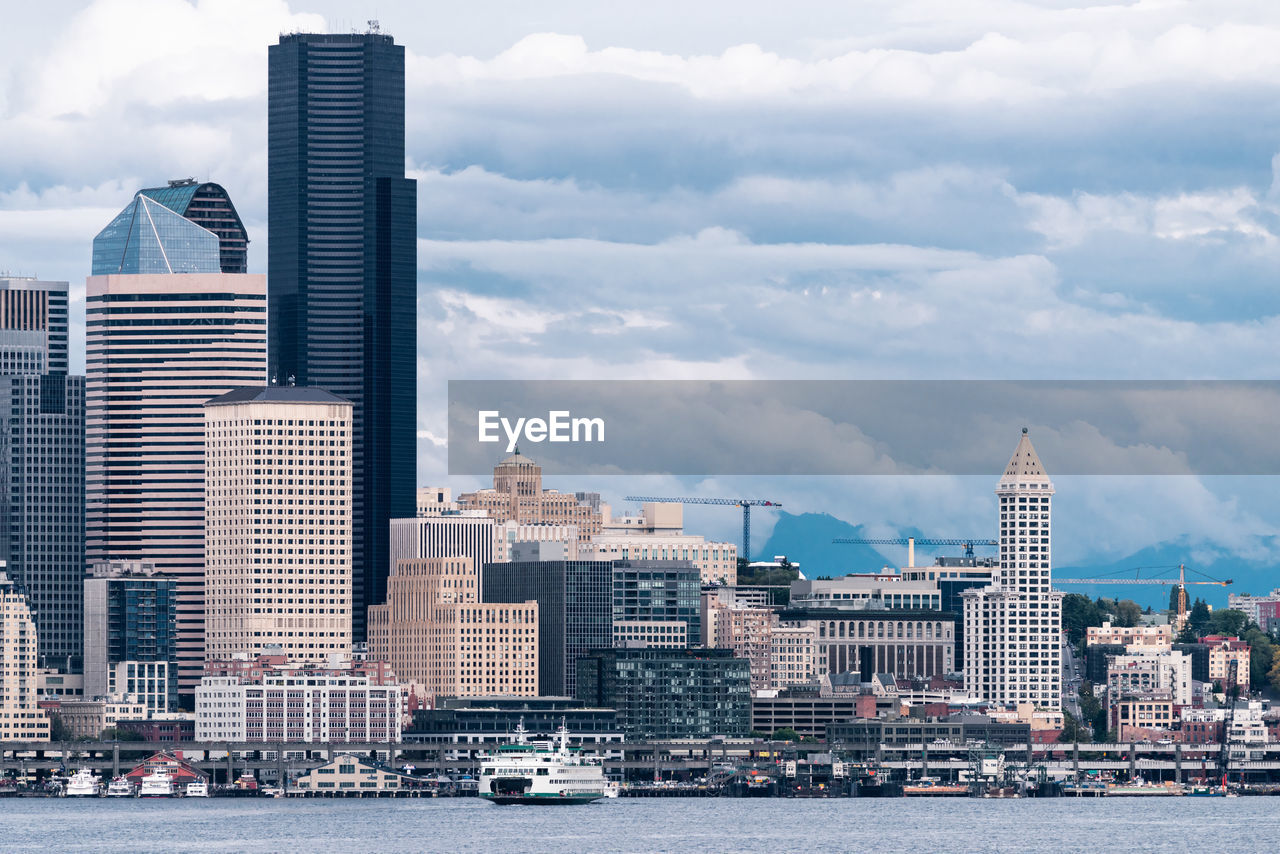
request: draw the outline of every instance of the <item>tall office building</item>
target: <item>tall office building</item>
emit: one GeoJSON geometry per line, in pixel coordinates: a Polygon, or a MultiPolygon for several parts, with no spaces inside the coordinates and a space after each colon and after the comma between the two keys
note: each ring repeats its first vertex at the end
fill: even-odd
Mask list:
{"type": "Polygon", "coordinates": [[[277,646],[292,660],[326,661],[331,655],[351,655],[351,404],[320,388],[278,387],[238,388],[205,403],[205,557],[206,659],[261,655],[265,646],[277,646]]]}
{"type": "Polygon", "coordinates": [[[38,706],[38,635],[24,589],[9,578],[4,568],[0,565],[0,741],[48,741],[50,732],[48,715],[38,706]]]}
{"type": "Polygon", "coordinates": [[[177,603],[176,583],[173,578],[156,574],[154,565],[142,562],[102,562],[92,566],[84,584],[84,694],[87,699],[134,693],[151,709],[163,711],[176,709],[178,700],[176,631],[177,603]]]}
{"type": "Polygon", "coordinates": [[[991,587],[968,589],[961,594],[964,604],[964,674],[966,688],[984,699],[1006,706],[1029,704],[1042,711],[1059,712],[1061,708],[1060,658],[1061,594],[1051,590],[1051,499],[1055,490],[1025,430],[997,486],[1000,513],[999,566],[994,568],[991,587]]]}
{"type": "Polygon", "coordinates": [[[247,273],[247,233],[227,192],[220,184],[206,182],[201,183],[192,178],[169,180],[167,186],[140,190],[139,194],[157,202],[169,210],[213,233],[219,240],[219,260],[221,273],[247,273]]]}
{"type": "Polygon", "coordinates": [[[623,645],[629,642],[666,646],[696,646],[701,644],[701,584],[699,569],[687,561],[622,560],[613,562],[612,599],[614,645],[623,645]]]}
{"type": "Polygon", "coordinates": [[[40,636],[41,666],[68,672],[81,672],[84,556],[84,448],[85,378],[59,373],[42,374],[0,377],[0,410],[7,415],[0,422],[0,519],[6,527],[0,534],[0,558],[8,562],[10,577],[25,587],[40,636]]]}
{"type": "Polygon", "coordinates": [[[388,602],[370,606],[368,650],[370,657],[387,661],[401,682],[423,685],[434,706],[441,697],[478,696],[536,696],[538,692],[538,603],[531,601],[513,604],[491,604],[478,602],[477,568],[469,557],[413,559],[399,562],[388,580],[388,602]]]}
{"type": "Polygon", "coordinates": [[[538,688],[541,695],[566,696],[575,692],[577,660],[593,650],[610,648],[613,644],[613,564],[608,561],[524,560],[518,559],[507,563],[490,563],[483,568],[480,579],[481,602],[520,604],[533,599],[538,605],[538,688]]]}
{"type": "Polygon", "coordinates": [[[56,373],[66,374],[68,368],[68,282],[41,281],[34,277],[0,277],[0,375],[56,373]]]}
{"type": "Polygon", "coordinates": [[[68,377],[68,284],[27,277],[0,277],[0,408],[7,414],[0,424],[0,559],[8,562],[9,577],[25,588],[40,637],[41,666],[74,673],[80,670],[83,559],[84,377],[68,377]]]}
{"type": "Polygon", "coordinates": [[[238,387],[263,384],[266,377],[266,286],[264,276],[221,273],[222,248],[218,236],[141,193],[94,240],[93,271],[86,284],[86,561],[146,561],[177,580],[179,689],[190,695],[202,675],[204,636],[204,402],[238,387]]]}
{"type": "Polygon", "coordinates": [[[416,182],[405,178],[404,118],[404,49],[377,31],[361,34],[287,34],[269,49],[268,200],[269,207],[270,373],[280,381],[323,388],[354,403],[353,629],[357,640],[364,640],[366,607],[385,600],[389,520],[414,516],[416,472],[416,182]]]}
{"type": "Polygon", "coordinates": [[[495,526],[492,519],[481,511],[448,511],[437,515],[391,520],[390,525],[390,567],[398,567],[401,561],[415,559],[469,557],[477,570],[494,560],[495,526]]]}

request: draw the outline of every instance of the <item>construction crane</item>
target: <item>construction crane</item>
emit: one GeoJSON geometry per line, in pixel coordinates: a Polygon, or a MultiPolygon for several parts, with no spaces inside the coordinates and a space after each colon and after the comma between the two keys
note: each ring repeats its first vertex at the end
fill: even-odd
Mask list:
{"type": "Polygon", "coordinates": [[[626,501],[666,503],[695,504],[729,506],[741,507],[743,512],[743,526],[742,549],[740,556],[750,561],[750,526],[751,510],[752,506],[780,508],[782,503],[768,500],[750,499],[712,498],[670,498],[626,496],[626,501]]]}
{"type": "Polygon", "coordinates": [[[974,538],[964,539],[942,539],[909,537],[907,538],[873,539],[855,538],[836,538],[832,539],[833,544],[888,545],[906,545],[908,549],[908,566],[914,566],[914,548],[916,544],[924,546],[963,546],[965,550],[965,558],[974,558],[974,547],[994,547],[999,545],[999,540],[974,538]]]}
{"type": "Polygon", "coordinates": [[[1178,601],[1177,614],[1179,628],[1184,624],[1188,611],[1188,596],[1186,590],[1188,584],[1201,585],[1228,586],[1233,583],[1231,579],[1219,580],[1193,569],[1194,573],[1203,576],[1203,580],[1186,580],[1186,568],[1184,564],[1149,567],[1133,567],[1117,571],[1122,573],[1133,572],[1134,578],[1118,577],[1114,574],[1099,578],[1053,579],[1054,584],[1133,584],[1174,585],[1178,587],[1178,601]],[[1141,578],[1139,574],[1141,570],[1169,570],[1174,568],[1178,570],[1178,578],[1141,578]]]}

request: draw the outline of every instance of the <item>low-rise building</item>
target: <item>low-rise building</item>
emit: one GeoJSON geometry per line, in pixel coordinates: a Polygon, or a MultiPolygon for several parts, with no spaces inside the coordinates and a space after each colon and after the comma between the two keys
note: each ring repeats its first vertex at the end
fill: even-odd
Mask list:
{"type": "Polygon", "coordinates": [[[1208,676],[1211,681],[1220,682],[1225,690],[1237,686],[1246,693],[1250,687],[1250,665],[1251,649],[1249,644],[1235,637],[1211,635],[1200,639],[1199,644],[1209,647],[1209,669],[1208,676]]]}
{"type": "Polygon", "coordinates": [[[925,610],[891,610],[789,607],[778,612],[779,625],[812,628],[817,631],[815,664],[818,673],[855,673],[864,681],[870,681],[874,674],[887,673],[902,677],[928,677],[952,673],[955,669],[955,638],[956,614],[925,610]]]}
{"type": "Polygon", "coordinates": [[[1089,626],[1086,631],[1086,646],[1111,645],[1148,647],[1158,649],[1169,649],[1173,640],[1172,626],[1167,624],[1157,625],[1143,625],[1128,627],[1115,626],[1109,621],[1100,626],[1089,626]]]}
{"type": "Polygon", "coordinates": [[[1128,647],[1125,655],[1113,656],[1108,662],[1107,691],[1108,704],[1114,715],[1115,706],[1122,697],[1129,695],[1144,695],[1162,692],[1168,693],[1175,706],[1190,706],[1192,701],[1192,670],[1190,658],[1175,650],[1158,650],[1136,646],[1128,647]]]}
{"type": "Polygon", "coordinates": [[[1156,692],[1137,692],[1123,694],[1110,704],[1109,713],[1110,728],[1116,730],[1121,741],[1127,741],[1134,737],[1133,730],[1168,730],[1172,728],[1175,718],[1173,698],[1169,690],[1156,692]]]}
{"type": "Polygon", "coordinates": [[[364,757],[341,753],[328,762],[302,775],[294,781],[293,788],[299,792],[307,794],[341,796],[374,795],[385,793],[396,793],[406,788],[416,787],[422,783],[420,779],[364,757]]]}
{"type": "Polygon", "coordinates": [[[1269,632],[1280,626],[1280,588],[1276,588],[1268,594],[1255,596],[1246,593],[1240,594],[1228,594],[1228,605],[1229,609],[1243,612],[1254,622],[1258,624],[1263,630],[1269,632]]]}
{"type": "Polygon", "coordinates": [[[854,719],[868,717],[873,718],[882,713],[897,713],[900,704],[891,698],[868,693],[864,694],[823,695],[816,690],[757,691],[751,699],[751,730],[769,735],[780,729],[791,729],[803,737],[824,738],[829,726],[854,719]]]}
{"type": "Polygon", "coordinates": [[[196,741],[361,743],[399,741],[402,731],[400,686],[372,686],[367,676],[335,676],[299,671],[288,675],[264,674],[261,683],[247,683],[236,677],[205,677],[196,690],[196,741]]]}
{"type": "Polygon", "coordinates": [[[619,742],[624,738],[615,709],[589,707],[580,700],[563,697],[514,698],[506,697],[468,697],[464,698],[442,698],[436,708],[416,711],[411,727],[402,734],[404,742],[455,744],[459,743],[488,745],[508,743],[517,727],[522,723],[531,737],[550,736],[563,724],[570,734],[571,743],[592,744],[619,742]]]}
{"type": "Polygon", "coordinates": [[[960,746],[972,743],[998,747],[1024,746],[1032,740],[1031,727],[1028,723],[1001,722],[984,715],[960,714],[941,718],[926,718],[906,717],[856,720],[829,725],[827,729],[827,742],[832,745],[838,745],[855,760],[875,758],[882,746],[899,746],[928,745],[940,741],[952,746],[960,746]]]}
{"type": "Polygon", "coordinates": [[[147,717],[149,710],[146,704],[131,696],[61,701],[57,706],[57,713],[60,721],[73,738],[97,740],[106,729],[120,728],[119,721],[127,719],[141,719],[147,717]]]}
{"type": "Polygon", "coordinates": [[[791,583],[791,607],[840,608],[855,610],[941,610],[941,592],[934,581],[907,581],[899,573],[876,573],[872,574],[852,574],[832,579],[798,580],[791,583]]]}

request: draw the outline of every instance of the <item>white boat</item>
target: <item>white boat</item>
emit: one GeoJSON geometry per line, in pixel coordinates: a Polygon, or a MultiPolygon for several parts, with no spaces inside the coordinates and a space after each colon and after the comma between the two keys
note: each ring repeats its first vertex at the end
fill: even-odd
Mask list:
{"type": "Polygon", "coordinates": [[[568,748],[569,734],[563,724],[558,728],[553,741],[529,741],[521,719],[513,741],[482,757],[479,796],[498,805],[517,804],[554,804],[561,805],[587,803],[612,796],[610,783],[605,779],[601,759],[582,755],[581,750],[568,748]]]}
{"type": "Polygon", "coordinates": [[[184,792],[185,797],[200,797],[205,798],[209,797],[209,791],[207,782],[203,780],[198,780],[187,783],[184,792]]]}
{"type": "Polygon", "coordinates": [[[64,791],[64,797],[99,797],[102,793],[102,779],[94,773],[92,769],[82,768],[77,771],[69,778],[64,791]]]}
{"type": "Polygon", "coordinates": [[[115,777],[108,786],[106,793],[107,797],[134,797],[134,786],[124,777],[115,777]]]}
{"type": "Polygon", "coordinates": [[[143,778],[138,797],[144,798],[166,798],[173,797],[175,793],[175,788],[172,777],[166,772],[162,770],[156,770],[143,778]]]}

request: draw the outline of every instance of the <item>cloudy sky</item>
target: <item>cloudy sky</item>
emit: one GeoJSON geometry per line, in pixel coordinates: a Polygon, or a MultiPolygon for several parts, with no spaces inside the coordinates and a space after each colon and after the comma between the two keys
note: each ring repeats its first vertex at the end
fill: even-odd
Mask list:
{"type": "MultiPolygon", "coordinates": [[[[251,232],[251,268],[265,273],[266,47],[283,31],[363,28],[373,16],[408,49],[408,172],[419,180],[420,481],[444,480],[445,384],[448,379],[832,378],[1159,379],[1274,377],[1280,310],[1276,281],[1280,228],[1280,6],[1272,2],[899,0],[849,2],[474,2],[462,4],[334,0],[48,0],[8,10],[0,56],[0,268],[83,284],[94,235],[138,188],[185,175],[216,180],[228,188],[251,232]]],[[[1255,559],[1268,559],[1279,516],[1274,479],[1096,478],[1061,480],[1057,550],[1062,558],[1115,557],[1178,534],[1255,559]]],[[[895,524],[964,537],[990,530],[996,459],[991,478],[649,480],[642,489],[759,494],[889,530],[895,524]]],[[[693,514],[713,534],[733,536],[734,518],[693,514]]],[[[621,495],[637,483],[561,483],[621,495]]]]}

